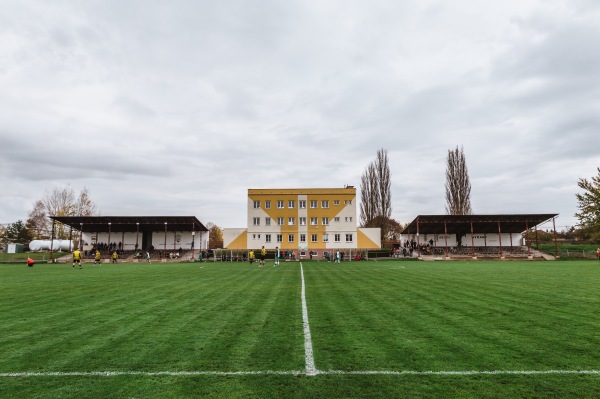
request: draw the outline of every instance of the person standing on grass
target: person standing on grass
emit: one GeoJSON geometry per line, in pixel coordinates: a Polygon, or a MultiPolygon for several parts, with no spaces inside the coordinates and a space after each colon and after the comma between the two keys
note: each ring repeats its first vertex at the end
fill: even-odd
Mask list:
{"type": "Polygon", "coordinates": [[[279,265],[280,264],[279,259],[280,261],[281,252],[279,248],[277,247],[276,246],[275,253],[275,265],[279,265]]]}
{"type": "Polygon", "coordinates": [[[339,249],[338,251],[337,249],[335,257],[335,262],[333,263],[341,263],[341,257],[339,249]]]}
{"type": "Polygon", "coordinates": [[[82,269],[81,260],[81,252],[79,249],[75,249],[73,252],[73,261],[72,266],[74,270],[74,268],[76,263],[78,264],[80,269],[82,269]]]}
{"type": "Polygon", "coordinates": [[[117,260],[118,256],[117,251],[114,251],[112,255],[112,263],[115,264],[117,263],[117,260]]]}
{"type": "Polygon", "coordinates": [[[94,265],[100,264],[101,258],[101,254],[99,250],[97,248],[96,250],[94,260],[94,265]]]}
{"type": "Polygon", "coordinates": [[[27,260],[27,266],[29,267],[33,267],[35,263],[35,262],[32,258],[28,257],[27,260]]]}
{"type": "Polygon", "coordinates": [[[259,266],[262,267],[264,266],[265,262],[266,254],[267,252],[264,246],[262,246],[260,254],[260,259],[259,266]]]}
{"type": "Polygon", "coordinates": [[[249,263],[252,264],[254,262],[255,258],[255,254],[253,249],[252,248],[249,252],[249,257],[248,255],[249,261],[249,263]]]}
{"type": "Polygon", "coordinates": [[[146,251],[146,259],[147,263],[151,263],[151,259],[149,251],[146,251]]]}

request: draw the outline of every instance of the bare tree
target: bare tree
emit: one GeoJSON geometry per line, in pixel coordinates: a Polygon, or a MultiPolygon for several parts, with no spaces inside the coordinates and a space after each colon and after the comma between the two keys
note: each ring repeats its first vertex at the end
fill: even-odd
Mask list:
{"type": "MultiPolygon", "coordinates": [[[[60,188],[55,188],[50,192],[46,191],[45,197],[41,200],[48,216],[93,216],[98,214],[94,202],[90,199],[88,189],[84,187],[77,197],[72,186],[67,185],[66,187],[60,188]]],[[[67,235],[62,224],[59,224],[57,230],[57,237],[66,238],[67,235]]]]}
{"type": "Polygon", "coordinates": [[[380,193],[377,184],[377,175],[374,163],[370,163],[361,177],[361,195],[360,214],[362,226],[366,226],[378,216],[380,203],[379,198],[380,193]]]}
{"type": "Polygon", "coordinates": [[[26,227],[30,232],[33,239],[41,239],[50,237],[49,226],[49,222],[44,204],[41,200],[37,200],[34,205],[33,209],[29,213],[28,218],[26,222],[26,227]]]}
{"type": "Polygon", "coordinates": [[[391,203],[391,176],[388,158],[386,149],[378,150],[376,159],[367,166],[364,173],[361,177],[361,203],[360,207],[361,223],[362,227],[380,227],[382,240],[388,236],[388,231],[391,225],[390,223],[392,210],[391,203]]]}
{"type": "Polygon", "coordinates": [[[473,213],[470,200],[471,186],[469,179],[468,171],[462,145],[460,150],[458,146],[453,150],[448,150],[446,177],[446,213],[452,215],[468,215],[473,213]]]}

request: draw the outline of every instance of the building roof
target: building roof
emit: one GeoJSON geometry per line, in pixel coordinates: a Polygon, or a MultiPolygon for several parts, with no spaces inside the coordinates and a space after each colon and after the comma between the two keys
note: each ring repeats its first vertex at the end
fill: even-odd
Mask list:
{"type": "Polygon", "coordinates": [[[448,234],[470,234],[472,224],[474,233],[499,233],[499,225],[501,233],[521,233],[536,226],[556,217],[559,214],[504,214],[500,215],[418,215],[402,232],[402,234],[417,234],[417,223],[419,234],[444,234],[446,230],[448,234]]]}
{"type": "Polygon", "coordinates": [[[79,231],[90,232],[108,232],[110,227],[110,232],[136,232],[139,224],[139,231],[165,231],[165,223],[168,231],[209,231],[195,216],[50,216],[51,219],[69,226],[79,231]]]}

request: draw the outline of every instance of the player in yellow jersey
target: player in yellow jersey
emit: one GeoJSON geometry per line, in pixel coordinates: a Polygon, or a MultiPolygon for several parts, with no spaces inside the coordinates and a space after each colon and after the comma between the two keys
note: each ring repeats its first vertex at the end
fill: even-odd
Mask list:
{"type": "Polygon", "coordinates": [[[113,264],[117,263],[117,261],[118,255],[116,251],[114,251],[112,255],[112,262],[113,264]]]}
{"type": "Polygon", "coordinates": [[[264,266],[265,262],[266,255],[267,251],[263,245],[260,252],[260,259],[259,266],[262,267],[264,266]]]}
{"type": "Polygon", "coordinates": [[[254,250],[251,249],[249,252],[249,263],[251,264],[253,263],[255,259],[255,255],[254,250]]]}
{"type": "Polygon", "coordinates": [[[101,260],[101,254],[99,250],[97,249],[96,249],[94,261],[94,265],[99,264],[100,264],[101,260]]]}
{"type": "Polygon", "coordinates": [[[79,249],[75,249],[73,252],[73,261],[72,266],[74,270],[74,268],[76,263],[78,264],[80,269],[82,268],[81,261],[81,252],[79,249]]]}

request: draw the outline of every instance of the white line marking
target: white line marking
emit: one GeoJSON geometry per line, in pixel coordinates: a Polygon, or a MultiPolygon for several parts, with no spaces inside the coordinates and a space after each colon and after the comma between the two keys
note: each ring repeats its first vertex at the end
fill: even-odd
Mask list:
{"type": "Polygon", "coordinates": [[[313,352],[312,340],[311,335],[309,323],[306,299],[305,288],[305,283],[302,264],[300,261],[302,289],[301,293],[302,307],[302,312],[304,331],[305,360],[306,368],[306,376],[316,376],[319,372],[315,366],[313,352]]]}
{"type": "Polygon", "coordinates": [[[373,370],[369,371],[351,370],[314,370],[309,372],[308,368],[303,371],[298,370],[282,371],[267,370],[251,371],[137,371],[56,372],[26,372],[0,373],[0,378],[54,377],[104,377],[127,376],[234,376],[239,375],[243,376],[250,375],[305,375],[309,376],[322,375],[385,375],[408,376],[469,376],[492,375],[600,375],[600,370],[498,370],[486,371],[482,370],[452,371],[411,371],[373,370]]]}

